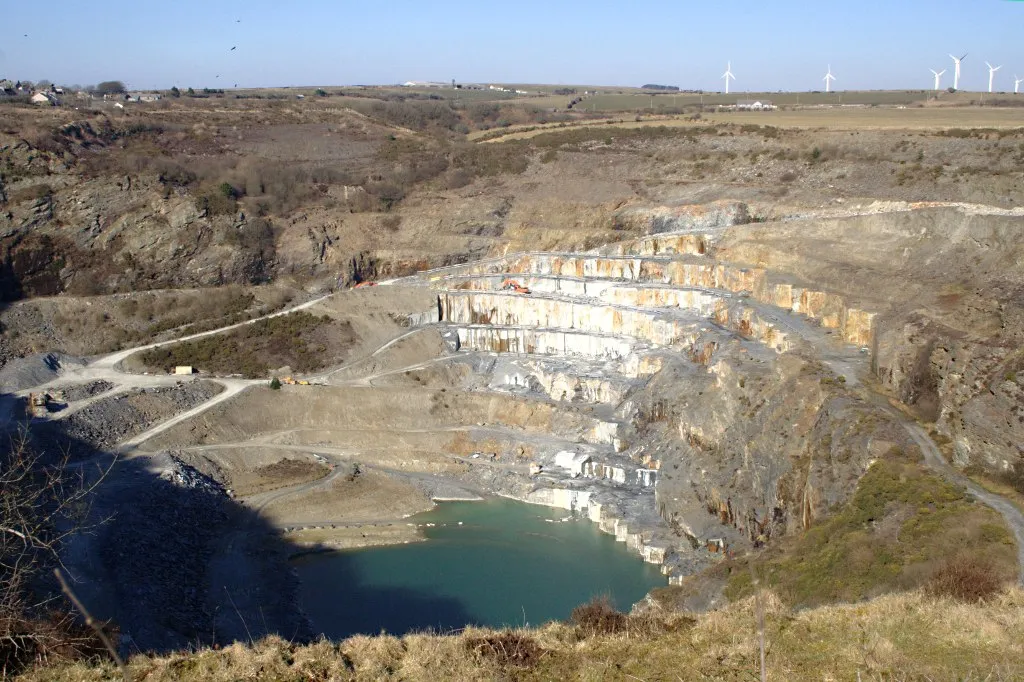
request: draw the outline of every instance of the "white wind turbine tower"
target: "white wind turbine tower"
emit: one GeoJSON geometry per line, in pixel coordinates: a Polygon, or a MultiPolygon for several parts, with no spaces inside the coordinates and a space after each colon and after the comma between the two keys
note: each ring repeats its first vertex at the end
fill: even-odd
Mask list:
{"type": "Polygon", "coordinates": [[[736,80],[734,76],[731,71],[731,61],[728,63],[726,72],[722,76],[725,80],[725,94],[729,94],[729,89],[730,79],[736,80]]]}
{"type": "Polygon", "coordinates": [[[961,62],[966,58],[967,54],[966,52],[964,55],[958,58],[951,54],[949,55],[954,62],[955,66],[954,73],[954,82],[953,86],[955,90],[959,90],[959,83],[961,62]]]}
{"type": "Polygon", "coordinates": [[[828,93],[831,91],[831,82],[835,80],[835,78],[832,74],[830,64],[828,67],[827,73],[822,80],[825,80],[826,85],[825,92],[828,93]]]}
{"type": "Polygon", "coordinates": [[[1014,79],[1014,92],[1015,94],[1019,94],[1019,87],[1022,82],[1024,82],[1024,79],[1020,79],[1015,74],[1014,79]]]}
{"type": "Polygon", "coordinates": [[[942,75],[947,71],[943,70],[938,72],[934,70],[930,69],[934,76],[934,88],[936,91],[940,90],[940,83],[942,75]]]}
{"type": "Polygon", "coordinates": [[[995,72],[1002,68],[1001,65],[994,67],[986,61],[985,63],[989,70],[989,77],[988,92],[991,93],[993,92],[993,86],[994,76],[995,72]]]}

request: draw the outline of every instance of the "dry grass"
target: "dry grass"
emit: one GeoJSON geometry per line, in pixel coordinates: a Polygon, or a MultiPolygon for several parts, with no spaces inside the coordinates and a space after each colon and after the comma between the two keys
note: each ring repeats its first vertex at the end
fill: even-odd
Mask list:
{"type": "MultiPolygon", "coordinates": [[[[645,633],[632,630],[580,638],[576,626],[555,623],[533,630],[468,630],[456,635],[356,636],[336,645],[325,641],[301,647],[273,637],[251,646],[237,644],[220,651],[207,650],[157,657],[137,656],[128,663],[133,678],[154,682],[176,680],[273,680],[282,682],[320,680],[598,680],[757,679],[758,646],[755,604],[751,598],[693,620],[677,613],[657,616],[665,627],[645,633]]],[[[779,680],[865,679],[1019,679],[1024,673],[1024,591],[1016,587],[983,603],[966,604],[917,592],[882,597],[869,602],[792,612],[771,594],[765,595],[768,679],[779,680]]],[[[26,682],[80,682],[119,679],[120,672],[110,663],[78,664],[39,669],[20,678],[26,682]]]]}
{"type": "Polygon", "coordinates": [[[950,128],[979,128],[1010,129],[1024,126],[1024,112],[1014,108],[944,107],[940,108],[854,108],[850,109],[830,108],[767,112],[711,112],[702,114],[702,121],[694,122],[687,115],[669,116],[646,116],[638,122],[633,115],[618,115],[608,119],[516,126],[505,129],[508,134],[491,138],[495,131],[479,131],[468,136],[471,141],[486,136],[486,142],[528,139],[553,130],[585,127],[620,128],[629,129],[656,126],[693,128],[712,123],[753,124],[786,128],[808,128],[838,130],[940,130],[950,128]]]}

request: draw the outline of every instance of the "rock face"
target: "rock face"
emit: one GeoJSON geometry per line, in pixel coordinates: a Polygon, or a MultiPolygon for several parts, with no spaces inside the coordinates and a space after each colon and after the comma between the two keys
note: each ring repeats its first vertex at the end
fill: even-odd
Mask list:
{"type": "MultiPolygon", "coordinates": [[[[1013,299],[1021,273],[1016,265],[1015,218],[974,208],[929,206],[838,218],[804,219],[766,225],[730,224],[736,214],[694,209],[636,209],[633,216],[672,216],[677,230],[613,244],[588,253],[524,253],[429,273],[429,284],[438,291],[439,320],[457,335],[459,353],[496,353],[502,360],[487,369],[489,389],[610,408],[618,425],[613,438],[590,438],[590,444],[614,443],[614,450],[587,449],[588,464],[564,479],[553,474],[527,491],[510,487],[509,493],[534,502],[582,510],[638,552],[685,573],[702,563],[702,548],[759,546],[778,536],[802,531],[845,500],[875,459],[917,449],[897,415],[877,405],[859,384],[876,379],[952,439],[957,462],[1008,474],[1019,471],[1024,404],[1016,373],[1024,363],[1011,349],[1023,327],[1013,299]],[[937,268],[959,247],[972,266],[937,268]],[[648,486],[656,491],[651,508],[638,501],[648,486]],[[969,291],[955,278],[975,278],[969,291]]],[[[537,450],[541,478],[558,458],[537,450]]]]}
{"type": "Polygon", "coordinates": [[[1019,349],[1024,338],[1024,315],[1020,294],[1024,281],[1020,265],[1024,250],[1019,237],[1024,211],[986,210],[977,206],[907,207],[894,213],[747,228],[729,234],[717,248],[722,257],[771,270],[778,276],[811,281],[824,293],[821,319],[832,318],[850,341],[869,347],[873,372],[888,390],[951,441],[958,466],[979,466],[997,476],[1018,477],[1024,472],[1024,412],[1017,377],[1022,365],[1019,349]]]}
{"type": "Polygon", "coordinates": [[[616,218],[623,224],[640,226],[645,234],[692,232],[711,232],[735,225],[741,225],[750,222],[749,210],[746,203],[725,200],[704,204],[693,204],[674,206],[636,207],[622,211],[616,218]]]}
{"type": "MultiPolygon", "coordinates": [[[[429,273],[429,285],[438,291],[439,320],[458,336],[457,352],[498,354],[496,364],[478,363],[476,371],[488,373],[488,389],[570,403],[589,403],[614,417],[604,427],[609,437],[589,437],[586,451],[535,452],[538,468],[532,489],[501,482],[507,493],[533,502],[582,511],[649,561],[666,564],[666,571],[690,572],[710,559],[714,549],[760,546],[779,536],[802,531],[846,499],[871,464],[894,449],[915,448],[901,423],[853,388],[871,372],[878,317],[888,310],[852,286],[831,288],[831,280],[821,284],[794,264],[791,253],[775,261],[758,242],[761,232],[747,225],[729,226],[741,213],[715,207],[637,211],[634,215],[672,215],[677,231],[604,246],[591,253],[526,253],[429,273]],[[569,454],[587,461],[571,472],[558,474],[569,454]]],[[[804,234],[820,227],[807,220],[799,225],[804,234]]]]}

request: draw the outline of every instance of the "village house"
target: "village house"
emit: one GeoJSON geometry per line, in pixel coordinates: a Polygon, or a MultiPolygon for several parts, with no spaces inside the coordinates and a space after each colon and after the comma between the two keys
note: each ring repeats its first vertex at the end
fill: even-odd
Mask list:
{"type": "Polygon", "coordinates": [[[742,111],[764,111],[773,110],[776,108],[771,101],[766,100],[762,101],[758,100],[737,100],[736,109],[742,111]]]}

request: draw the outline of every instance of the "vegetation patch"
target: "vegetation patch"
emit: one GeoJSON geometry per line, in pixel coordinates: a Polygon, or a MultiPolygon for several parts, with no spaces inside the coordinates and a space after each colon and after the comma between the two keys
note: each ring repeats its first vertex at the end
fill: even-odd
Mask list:
{"type": "Polygon", "coordinates": [[[484,658],[492,660],[502,667],[514,666],[519,667],[529,667],[535,664],[544,652],[534,639],[527,634],[507,630],[491,634],[465,638],[465,644],[467,649],[484,658]]]}
{"type": "Polygon", "coordinates": [[[627,615],[616,610],[611,604],[610,599],[606,596],[594,598],[589,602],[576,607],[571,613],[570,619],[583,636],[592,636],[598,634],[614,634],[627,629],[629,619],[627,615]]]}
{"type": "Polygon", "coordinates": [[[1012,580],[1017,570],[1013,540],[997,513],[969,499],[964,491],[925,471],[919,464],[895,453],[876,462],[862,478],[852,498],[834,513],[801,536],[788,539],[759,557],[729,560],[714,570],[726,578],[725,596],[735,601],[753,593],[755,574],[788,604],[801,607],[836,602],[853,602],[895,590],[918,587],[933,580],[948,584],[971,557],[986,557],[986,564],[972,563],[972,571],[986,576],[986,594],[1012,580]]]}
{"type": "Polygon", "coordinates": [[[297,373],[311,372],[342,361],[355,337],[349,321],[339,322],[326,315],[321,317],[302,311],[255,322],[226,333],[145,351],[140,356],[141,362],[151,368],[165,371],[178,365],[192,365],[203,371],[220,374],[241,374],[249,378],[264,378],[271,370],[287,366],[297,373]]]}
{"type": "MultiPolygon", "coordinates": [[[[665,627],[644,634],[629,631],[578,639],[573,625],[553,623],[534,629],[513,631],[472,628],[453,635],[356,636],[339,643],[320,641],[302,646],[275,636],[250,644],[237,643],[220,649],[132,657],[127,663],[129,678],[158,682],[265,680],[277,682],[307,682],[314,680],[689,680],[694,679],[759,680],[758,611],[763,611],[767,679],[797,681],[831,679],[853,680],[966,679],[1013,680],[1024,676],[1024,592],[1017,587],[984,603],[965,604],[916,592],[886,596],[866,603],[793,611],[769,594],[762,595],[760,610],[752,598],[697,617],[685,628],[672,627],[677,614],[659,613],[665,627]]],[[[74,663],[53,662],[24,674],[25,682],[73,682],[124,679],[112,662],[94,660],[74,663]]]]}
{"type": "Polygon", "coordinates": [[[243,497],[322,479],[330,473],[331,469],[326,465],[306,460],[285,459],[274,463],[256,468],[252,473],[251,479],[246,477],[234,483],[235,494],[243,497]]]}
{"type": "Polygon", "coordinates": [[[999,573],[987,557],[962,555],[950,561],[937,572],[926,586],[927,591],[935,596],[950,597],[958,601],[969,603],[992,598],[1003,589],[1003,581],[999,573]]]}

